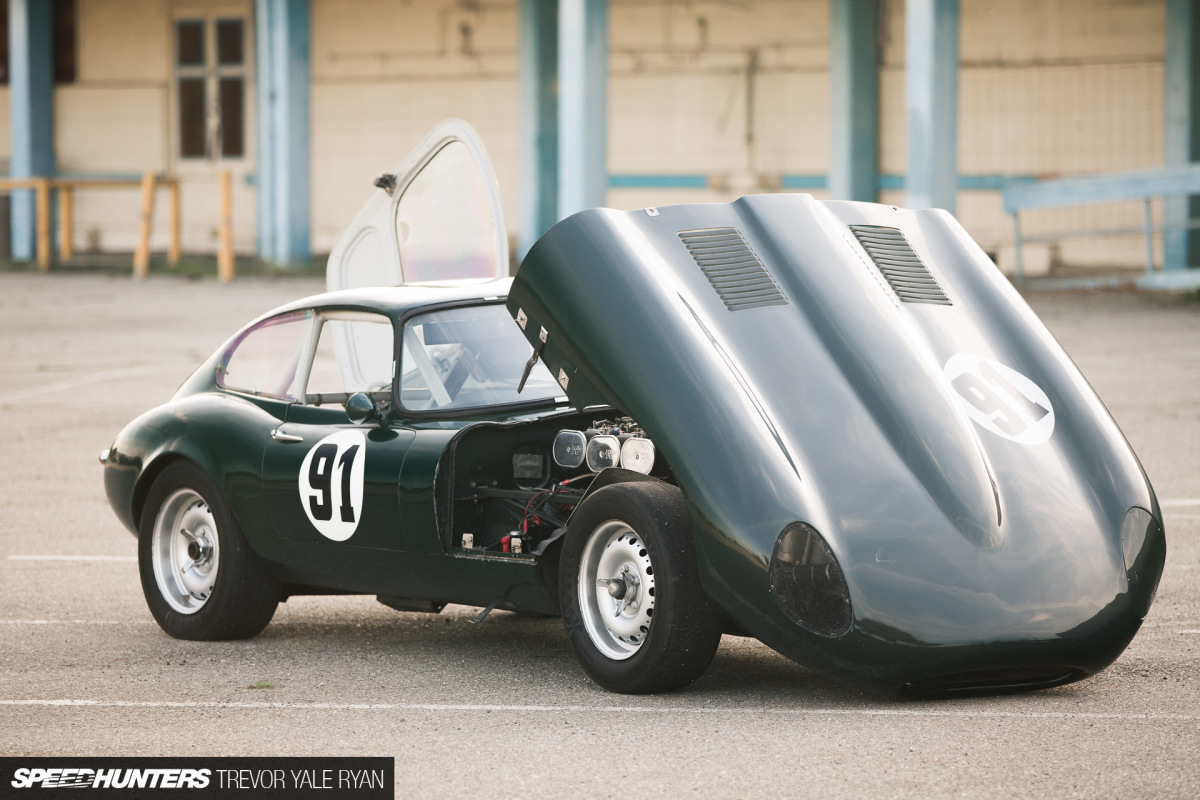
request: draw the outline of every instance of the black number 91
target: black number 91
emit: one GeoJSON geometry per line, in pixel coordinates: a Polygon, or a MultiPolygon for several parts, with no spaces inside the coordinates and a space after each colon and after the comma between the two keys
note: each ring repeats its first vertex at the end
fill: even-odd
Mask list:
{"type": "Polygon", "coordinates": [[[335,444],[327,443],[319,446],[314,450],[309,470],[308,480],[310,487],[319,493],[309,497],[309,507],[314,519],[321,521],[332,520],[333,504],[332,490],[335,467],[340,471],[340,517],[342,522],[351,523],[355,522],[355,515],[351,497],[351,470],[360,445],[350,446],[341,457],[337,458],[338,448],[335,444]]]}

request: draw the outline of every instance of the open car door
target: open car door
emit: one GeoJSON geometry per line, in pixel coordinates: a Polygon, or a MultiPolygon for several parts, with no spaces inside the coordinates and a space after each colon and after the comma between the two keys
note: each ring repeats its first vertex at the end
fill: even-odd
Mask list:
{"type": "Polygon", "coordinates": [[[505,277],[509,274],[508,244],[495,173],[480,137],[466,121],[448,118],[438,123],[393,171],[376,178],[376,190],[335,245],[327,263],[327,285],[329,290],[399,285],[403,283],[505,277]]]}

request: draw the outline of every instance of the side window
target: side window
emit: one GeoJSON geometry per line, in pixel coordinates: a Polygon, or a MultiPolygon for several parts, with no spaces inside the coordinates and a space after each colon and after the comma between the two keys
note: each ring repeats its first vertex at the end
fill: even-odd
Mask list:
{"type": "MultiPolygon", "coordinates": [[[[77,81],[77,45],[78,17],[77,0],[54,0],[51,11],[52,22],[53,80],[55,84],[71,84],[77,81]]],[[[7,85],[9,81],[9,4],[7,0],[0,0],[0,85],[7,85]]]]}
{"type": "Polygon", "coordinates": [[[299,391],[298,380],[302,353],[310,332],[311,311],[300,311],[269,318],[246,330],[228,349],[218,369],[216,382],[223,388],[290,401],[298,400],[299,391]]]}
{"type": "Polygon", "coordinates": [[[390,397],[393,373],[394,341],[393,328],[389,319],[380,315],[356,313],[340,314],[336,312],[322,316],[320,330],[305,391],[305,402],[314,405],[343,404],[350,394],[357,392],[382,393],[390,397]]]}

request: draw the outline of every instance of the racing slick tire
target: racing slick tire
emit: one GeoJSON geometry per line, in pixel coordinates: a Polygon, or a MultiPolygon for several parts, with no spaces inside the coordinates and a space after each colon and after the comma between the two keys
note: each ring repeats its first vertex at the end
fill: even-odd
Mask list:
{"type": "Polygon", "coordinates": [[[563,622],[572,650],[587,673],[598,685],[617,693],[640,694],[678,690],[695,681],[710,664],[722,636],[723,616],[701,589],[686,503],[680,489],[662,482],[618,483],[598,490],[582,502],[569,522],[560,561],[559,588],[563,622]]]}
{"type": "Polygon", "coordinates": [[[178,461],[165,468],[148,492],[139,528],[138,559],[143,592],[152,615],[165,632],[175,638],[189,640],[230,640],[251,638],[263,630],[273,616],[281,596],[281,586],[267,574],[249,546],[215,483],[199,468],[187,461],[178,461]]]}

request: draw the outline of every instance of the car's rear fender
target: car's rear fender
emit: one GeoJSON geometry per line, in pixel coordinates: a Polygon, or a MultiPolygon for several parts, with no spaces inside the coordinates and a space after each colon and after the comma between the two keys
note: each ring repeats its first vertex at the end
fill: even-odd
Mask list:
{"type": "Polygon", "coordinates": [[[229,395],[201,394],[177,399],[138,418],[119,434],[110,451],[105,478],[110,503],[123,523],[136,535],[144,515],[146,498],[155,480],[174,461],[187,460],[203,471],[216,483],[252,547],[261,553],[268,544],[269,523],[258,502],[262,494],[261,466],[267,431],[279,420],[251,400],[229,395]]]}

